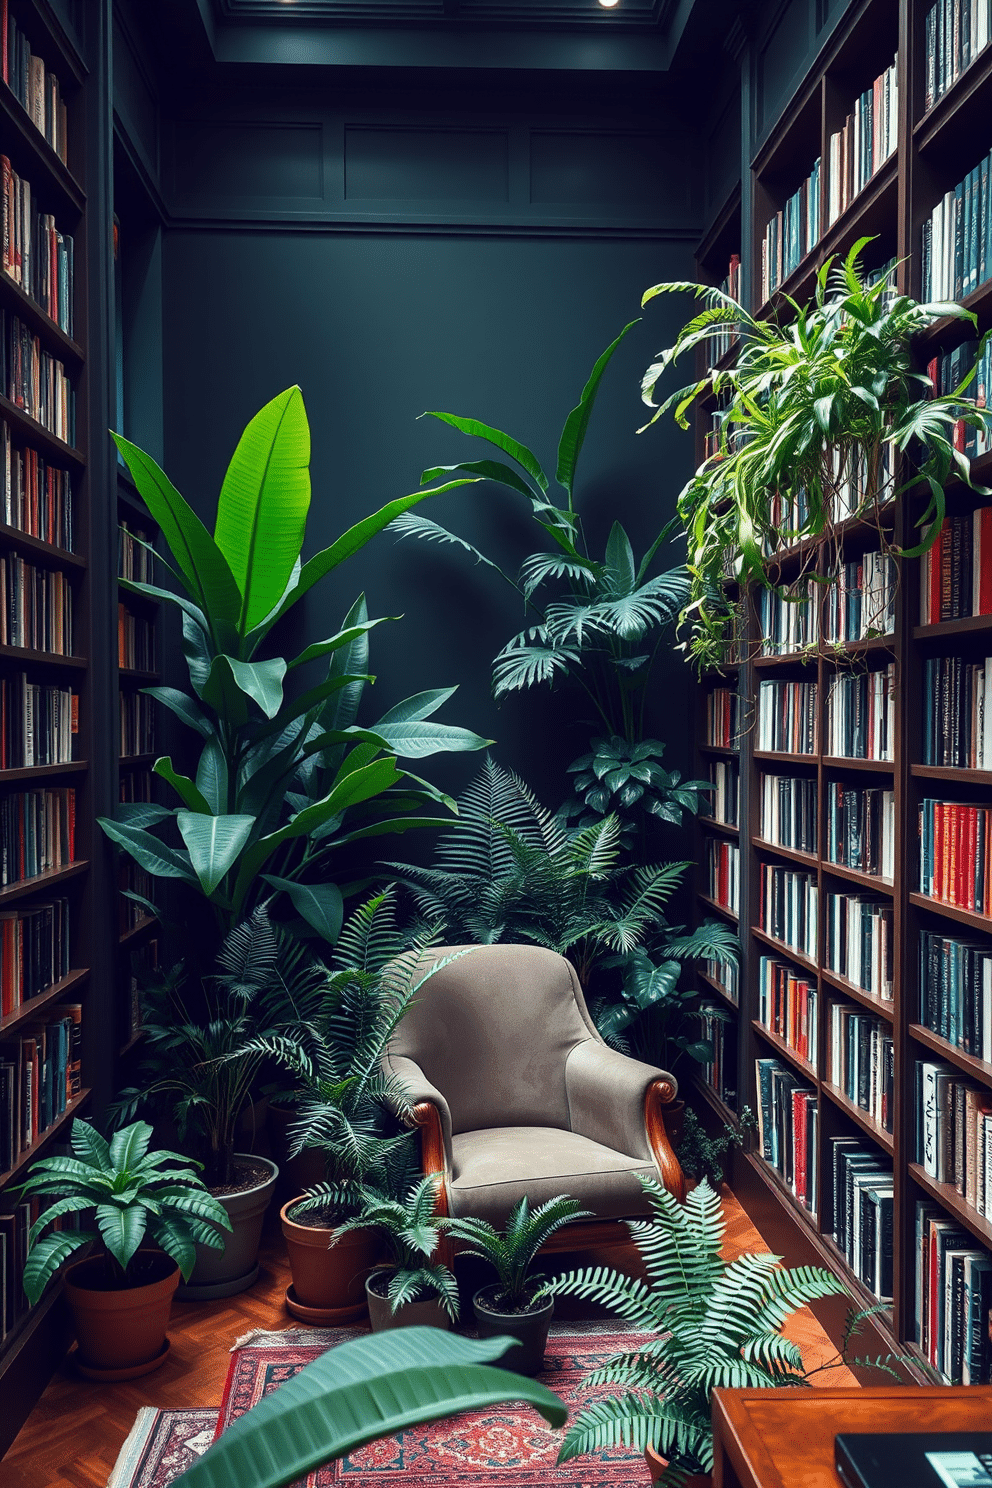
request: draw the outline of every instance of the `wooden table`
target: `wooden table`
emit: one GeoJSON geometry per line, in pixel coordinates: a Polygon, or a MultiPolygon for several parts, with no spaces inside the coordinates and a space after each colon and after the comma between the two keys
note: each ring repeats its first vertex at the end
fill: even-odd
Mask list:
{"type": "Polygon", "coordinates": [[[842,1432],[992,1431],[992,1387],[940,1387],[934,1386],[819,1389],[751,1389],[714,1391],[713,1402],[715,1449],[714,1488],[838,1488],[839,1480],[834,1467],[834,1437],[842,1432]]]}

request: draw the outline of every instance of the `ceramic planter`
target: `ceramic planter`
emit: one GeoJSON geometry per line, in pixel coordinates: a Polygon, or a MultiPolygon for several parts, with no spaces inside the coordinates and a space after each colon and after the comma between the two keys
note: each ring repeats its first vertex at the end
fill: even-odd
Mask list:
{"type": "MultiPolygon", "coordinates": [[[[645,1449],[645,1457],[652,1482],[658,1482],[667,1468],[669,1460],[661,1456],[653,1447],[649,1446],[645,1449]]],[[[712,1474],[702,1473],[688,1476],[682,1479],[683,1488],[713,1488],[713,1481],[712,1474]]]]}
{"type": "Polygon", "coordinates": [[[372,1288],[373,1279],[382,1273],[380,1269],[366,1279],[365,1286],[370,1323],[373,1331],[381,1331],[408,1326],[419,1325],[451,1330],[451,1321],[438,1298],[432,1297],[403,1304],[394,1313],[387,1297],[382,1296],[372,1288]]]}
{"type": "Polygon", "coordinates": [[[480,1290],[473,1298],[473,1309],[480,1339],[508,1334],[519,1341],[499,1359],[492,1362],[496,1367],[530,1375],[536,1375],[541,1369],[550,1325],[554,1309],[554,1301],[551,1297],[525,1313],[505,1313],[498,1310],[495,1302],[500,1290],[498,1282],[480,1290]]]}
{"type": "Polygon", "coordinates": [[[238,1153],[235,1157],[263,1165],[269,1170],[269,1176],[250,1189],[238,1193],[218,1196],[218,1201],[226,1211],[233,1227],[231,1233],[220,1231],[225,1243],[223,1250],[197,1244],[197,1259],[189,1282],[178,1289],[178,1299],[191,1301],[212,1300],[234,1295],[250,1287],[258,1277],[258,1253],[264,1217],[276,1185],[279,1170],[272,1161],[252,1155],[238,1153]]]}
{"type": "Polygon", "coordinates": [[[174,1261],[158,1252],[146,1251],[138,1255],[151,1263],[151,1281],[119,1290],[101,1290],[99,1284],[105,1273],[103,1257],[92,1257],[72,1265],[66,1275],[64,1291],[74,1317],[78,1346],[77,1367],[85,1377],[106,1381],[130,1380],[151,1372],[164,1362],[170,1347],[166,1332],[172,1300],[181,1275],[174,1261]]]}
{"type": "Polygon", "coordinates": [[[375,1231],[362,1229],[348,1232],[332,1247],[333,1227],[299,1225],[289,1215],[300,1200],[300,1196],[283,1206],[280,1215],[294,1281],[286,1292],[286,1305],[291,1314],[303,1321],[325,1325],[343,1324],[358,1320],[366,1313],[365,1279],[380,1257],[379,1242],[375,1231]]]}

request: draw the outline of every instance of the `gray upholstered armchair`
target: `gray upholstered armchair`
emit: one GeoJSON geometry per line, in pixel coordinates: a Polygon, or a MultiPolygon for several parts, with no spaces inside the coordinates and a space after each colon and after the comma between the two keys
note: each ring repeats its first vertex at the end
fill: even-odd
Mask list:
{"type": "MultiPolygon", "coordinates": [[[[609,1238],[618,1238],[616,1220],[648,1212],[638,1174],[654,1176],[681,1198],[685,1181],[665,1130],[664,1109],[676,1098],[677,1084],[670,1074],[616,1052],[604,1043],[588,1014],[575,970],[564,957],[532,945],[477,946],[428,978],[396,1030],[386,1056],[387,1069],[404,1085],[423,1135],[423,1170],[444,1172],[443,1213],[482,1218],[501,1226],[515,1202],[525,1193],[533,1205],[563,1193],[574,1197],[600,1221],[610,1221],[609,1238]]],[[[591,1222],[563,1231],[551,1248],[570,1249],[607,1240],[603,1225],[591,1222]]],[[[438,959],[467,948],[443,946],[426,954],[438,959]]]]}

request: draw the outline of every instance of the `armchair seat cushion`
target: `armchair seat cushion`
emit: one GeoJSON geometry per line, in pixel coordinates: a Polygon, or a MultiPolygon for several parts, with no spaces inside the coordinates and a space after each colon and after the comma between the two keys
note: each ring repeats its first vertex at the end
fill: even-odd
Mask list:
{"type": "Polygon", "coordinates": [[[449,1198],[452,1215],[483,1219],[501,1228],[515,1203],[525,1194],[533,1208],[558,1195],[568,1195],[602,1219],[642,1216],[649,1211],[638,1176],[658,1177],[652,1161],[630,1156],[571,1131],[553,1127],[514,1126],[468,1131],[452,1136],[452,1165],[449,1198]]]}

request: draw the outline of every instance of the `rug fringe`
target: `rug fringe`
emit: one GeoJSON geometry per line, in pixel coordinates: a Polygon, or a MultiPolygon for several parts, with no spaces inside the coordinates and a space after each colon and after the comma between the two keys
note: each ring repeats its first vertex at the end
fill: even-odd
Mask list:
{"type": "Polygon", "coordinates": [[[353,1330],[347,1329],[323,1329],[311,1327],[298,1327],[283,1330],[271,1331],[256,1329],[236,1340],[229,1351],[232,1354],[241,1348],[250,1346],[258,1348],[279,1347],[299,1341],[305,1341],[308,1346],[324,1343],[329,1347],[353,1330]]]}
{"type": "Polygon", "coordinates": [[[159,1408],[147,1406],[139,1409],[134,1423],[119,1453],[110,1477],[105,1488],[127,1488],[137,1462],[149,1439],[160,1413],[159,1408]]]}

